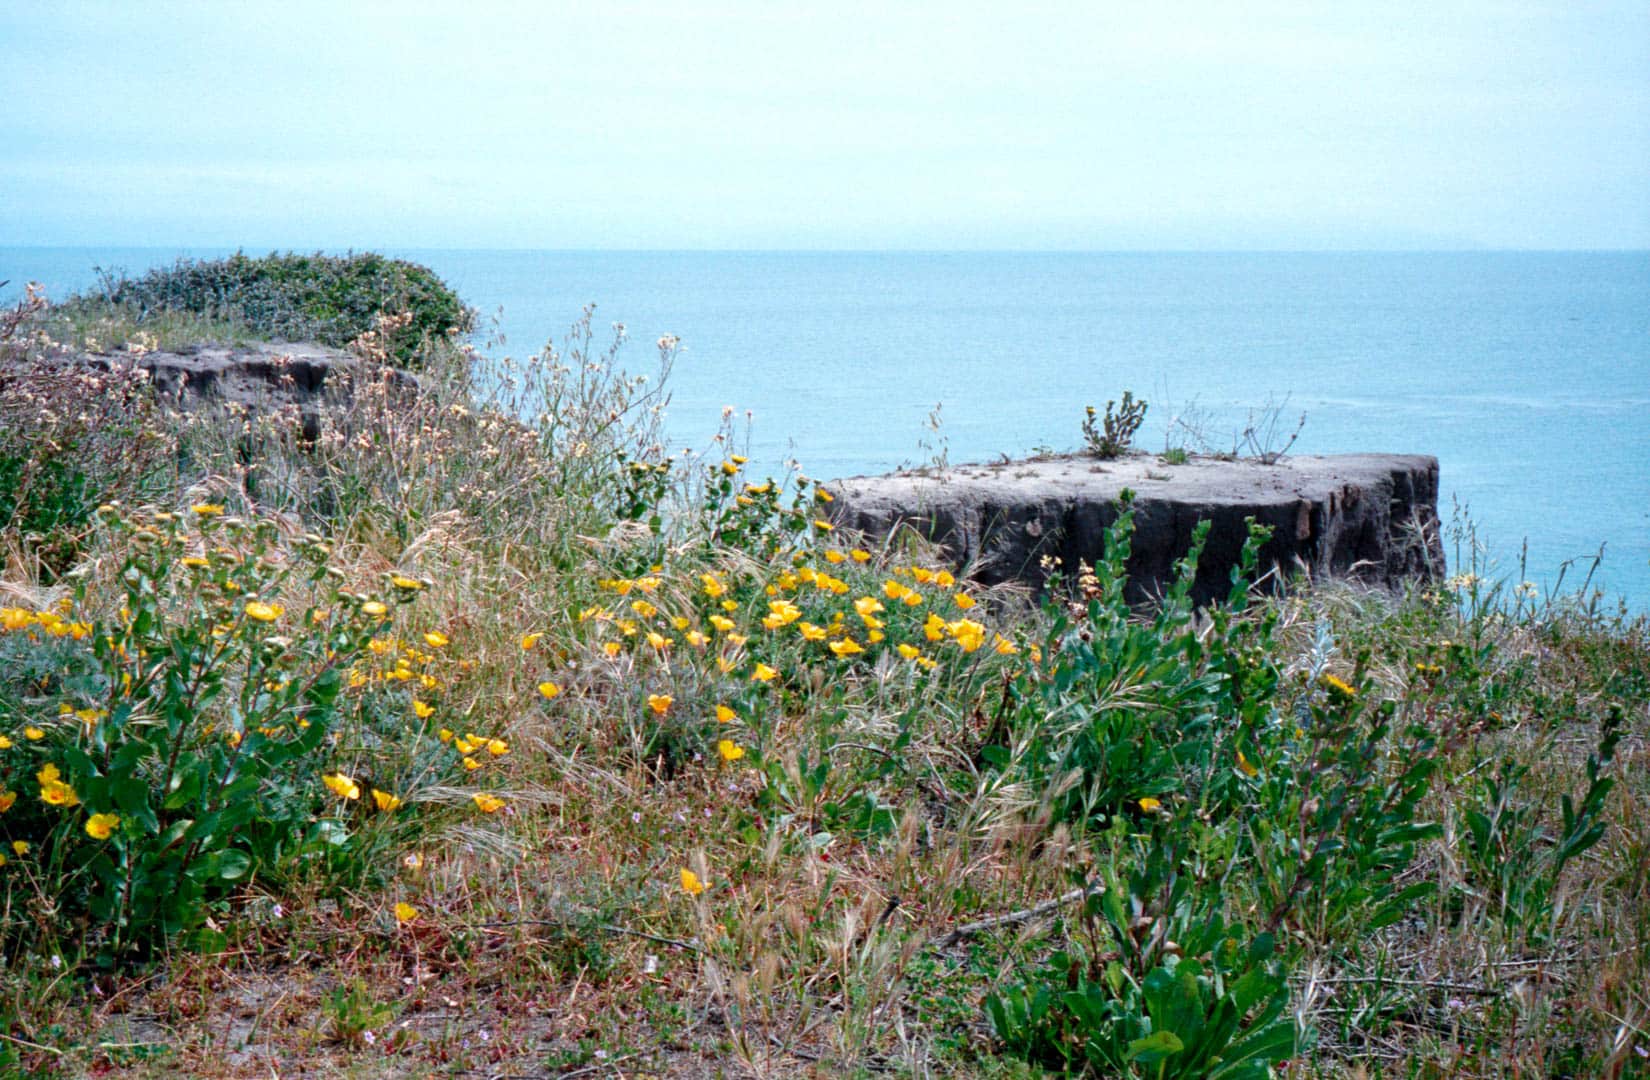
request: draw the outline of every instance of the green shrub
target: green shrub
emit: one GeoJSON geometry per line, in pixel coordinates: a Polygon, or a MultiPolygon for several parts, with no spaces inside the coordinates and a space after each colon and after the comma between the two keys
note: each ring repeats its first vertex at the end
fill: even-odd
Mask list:
{"type": "Polygon", "coordinates": [[[20,552],[47,582],[63,572],[79,554],[97,506],[112,499],[135,499],[170,488],[175,479],[171,447],[145,376],[126,367],[110,369],[22,361],[0,366],[0,545],[20,552]]]}
{"type": "MultiPolygon", "coordinates": [[[[98,515],[128,552],[119,571],[125,602],[113,619],[77,621],[72,601],[44,611],[0,608],[0,816],[11,865],[0,879],[12,939],[46,913],[81,921],[89,948],[109,962],[204,926],[210,904],[253,878],[319,874],[332,880],[361,881],[396,834],[418,824],[401,802],[414,786],[462,775],[456,750],[430,730],[426,713],[409,708],[407,682],[369,676],[373,655],[388,652],[389,605],[339,591],[327,566],[328,548],[316,538],[284,546],[274,524],[219,517],[222,508],[200,503],[188,514],[127,515],[108,507],[98,515]]],[[[409,603],[422,586],[401,578],[395,599],[409,603]]]]}
{"type": "Polygon", "coordinates": [[[391,360],[403,366],[417,366],[420,349],[430,341],[471,331],[475,314],[428,267],[371,253],[342,256],[275,254],[256,259],[239,253],[222,260],[178,260],[172,267],[155,269],[137,278],[104,271],[99,296],[74,298],[67,306],[99,301],[132,311],[140,321],[165,313],[188,312],[241,324],[263,335],[284,340],[313,340],[340,348],[373,329],[379,312],[410,315],[410,326],[391,343],[391,360]]]}

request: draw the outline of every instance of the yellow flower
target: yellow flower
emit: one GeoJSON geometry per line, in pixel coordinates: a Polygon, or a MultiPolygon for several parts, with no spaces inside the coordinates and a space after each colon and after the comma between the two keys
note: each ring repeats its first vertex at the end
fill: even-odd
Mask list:
{"type": "Polygon", "coordinates": [[[602,648],[604,653],[609,657],[616,657],[622,648],[621,643],[609,641],[603,644],[602,648]]]}
{"type": "Polygon", "coordinates": [[[16,840],[11,845],[15,853],[19,856],[24,856],[29,852],[30,848],[29,842],[25,840],[16,840]]]}
{"type": "Polygon", "coordinates": [[[722,723],[729,723],[737,720],[738,717],[736,712],[724,704],[717,704],[715,714],[717,720],[722,723]]]}
{"type": "Polygon", "coordinates": [[[1240,749],[1237,753],[1237,764],[1240,771],[1246,776],[1252,778],[1258,775],[1258,769],[1251,763],[1247,759],[1240,749]]]}
{"type": "Polygon", "coordinates": [[[469,771],[473,771],[482,767],[482,763],[472,757],[466,756],[462,758],[462,763],[465,769],[469,771]]]}
{"type": "Polygon", "coordinates": [[[769,682],[776,678],[778,674],[777,670],[763,663],[758,662],[751,677],[751,681],[769,682]]]}
{"type": "Polygon", "coordinates": [[[933,576],[933,580],[935,584],[942,588],[949,588],[955,584],[955,578],[949,571],[943,570],[939,570],[933,576]]]}
{"type": "Polygon", "coordinates": [[[723,633],[732,632],[737,625],[732,621],[720,615],[713,614],[709,616],[709,621],[716,630],[723,633]]]}
{"type": "Polygon", "coordinates": [[[45,733],[43,730],[33,726],[29,726],[24,729],[24,736],[31,741],[37,741],[45,737],[45,733]]]}
{"type": "Polygon", "coordinates": [[[416,919],[419,915],[418,909],[411,905],[404,902],[397,902],[394,907],[394,913],[398,924],[406,924],[416,919]]]}
{"type": "Polygon", "coordinates": [[[520,640],[520,646],[523,651],[528,651],[534,648],[543,636],[542,632],[535,632],[523,636],[520,640]]]}
{"type": "Polygon", "coordinates": [[[432,631],[424,634],[422,639],[432,648],[442,648],[449,644],[449,640],[446,635],[438,631],[432,631]]]}
{"type": "Polygon", "coordinates": [[[537,689],[541,696],[548,700],[554,699],[562,693],[562,687],[558,684],[552,681],[545,681],[538,684],[537,689]]]}
{"type": "Polygon", "coordinates": [[[374,617],[379,618],[386,616],[388,611],[386,605],[374,599],[363,604],[361,609],[364,614],[374,617]]]}
{"type": "Polygon", "coordinates": [[[692,647],[700,649],[704,648],[708,643],[708,638],[701,632],[697,630],[691,630],[685,635],[685,639],[692,647]]]}
{"type": "Polygon", "coordinates": [[[378,810],[385,812],[393,812],[402,806],[402,800],[396,795],[374,788],[371,793],[378,810]]]}
{"type": "Polygon", "coordinates": [[[738,471],[738,466],[731,461],[724,461],[720,467],[721,471],[728,476],[734,476],[738,471]]]}
{"type": "Polygon", "coordinates": [[[994,651],[1002,655],[1014,655],[1019,653],[1019,648],[1011,641],[999,634],[995,636],[994,651]]]}
{"type": "Polygon", "coordinates": [[[222,516],[225,508],[220,504],[199,503],[192,505],[191,509],[198,517],[205,518],[222,516]]]}
{"type": "Polygon", "coordinates": [[[1324,674],[1321,679],[1321,683],[1329,690],[1346,698],[1351,699],[1356,697],[1356,690],[1350,685],[1332,674],[1324,674]]]}
{"type": "Polygon", "coordinates": [[[954,602],[959,609],[966,610],[972,609],[976,605],[976,601],[972,597],[965,593],[960,592],[954,595],[954,602]]]}
{"type": "Polygon", "coordinates": [[[181,564],[186,567],[192,569],[202,569],[209,566],[209,560],[203,557],[197,556],[188,556],[181,559],[181,564]]]}
{"type": "Polygon", "coordinates": [[[743,757],[745,753],[744,749],[728,739],[720,739],[717,745],[718,753],[725,762],[733,762],[743,757]]]}
{"type": "Polygon", "coordinates": [[[436,711],[435,707],[419,700],[415,699],[413,702],[413,710],[416,716],[420,719],[426,719],[433,715],[436,711]]]}
{"type": "Polygon", "coordinates": [[[706,886],[692,870],[683,867],[680,871],[680,882],[682,889],[691,896],[698,896],[705,891],[706,886]]]}
{"type": "Polygon", "coordinates": [[[18,796],[14,791],[7,790],[0,793],[0,814],[10,810],[15,803],[18,796]]]}
{"type": "Polygon", "coordinates": [[[714,599],[721,597],[726,591],[726,586],[716,575],[709,573],[703,573],[701,577],[704,592],[707,597],[714,599]]]}
{"type": "Polygon", "coordinates": [[[811,623],[804,621],[798,624],[798,628],[804,640],[809,641],[824,641],[827,635],[826,630],[811,623]]]}
{"type": "Polygon", "coordinates": [[[501,756],[508,753],[509,749],[508,744],[503,740],[494,738],[488,740],[485,745],[487,752],[493,756],[501,756]]]}
{"type": "Polygon", "coordinates": [[[341,773],[322,775],[323,783],[341,799],[350,800],[358,800],[361,794],[360,787],[353,778],[341,773]]]}
{"type": "Polygon", "coordinates": [[[391,583],[395,588],[407,591],[418,591],[424,588],[423,582],[398,574],[394,574],[391,578],[391,583]]]}
{"type": "Polygon", "coordinates": [[[40,801],[49,806],[81,806],[81,796],[74,794],[74,789],[59,780],[53,782],[40,784],[40,801]]]}
{"type": "Polygon", "coordinates": [[[648,707],[657,715],[664,716],[669,710],[673,702],[672,696],[667,695],[649,694],[646,700],[648,707]]]}
{"type": "Polygon", "coordinates": [[[471,797],[474,803],[483,813],[490,814],[494,813],[505,806],[505,801],[484,792],[477,792],[471,797]]]}
{"type": "Polygon", "coordinates": [[[845,657],[864,652],[863,648],[851,638],[845,638],[839,641],[831,642],[828,647],[837,657],[845,657]]]}
{"type": "Polygon", "coordinates": [[[668,648],[672,644],[671,640],[658,632],[649,630],[646,636],[646,640],[649,645],[657,651],[662,651],[668,648]]]}
{"type": "Polygon", "coordinates": [[[657,608],[647,600],[641,599],[632,602],[630,606],[641,618],[652,618],[657,612],[657,608]]]}
{"type": "Polygon", "coordinates": [[[85,830],[90,837],[99,840],[107,840],[112,834],[115,827],[119,825],[121,819],[118,815],[106,813],[90,815],[85,825],[85,830]]]}
{"type": "Polygon", "coordinates": [[[769,602],[770,616],[763,620],[765,626],[771,629],[789,624],[799,619],[802,614],[801,609],[789,600],[779,600],[769,602]]]}
{"type": "Polygon", "coordinates": [[[1145,813],[1154,813],[1160,809],[1161,805],[1160,801],[1152,796],[1143,797],[1138,800],[1138,805],[1141,811],[1145,813]]]}
{"type": "Polygon", "coordinates": [[[897,646],[898,654],[906,659],[914,659],[920,656],[920,650],[910,644],[902,643],[897,646]]]}
{"type": "Polygon", "coordinates": [[[451,742],[455,734],[452,729],[446,728],[441,728],[438,733],[439,740],[444,744],[451,742]]]}
{"type": "Polygon", "coordinates": [[[971,653],[983,646],[985,629],[983,625],[972,620],[961,619],[946,624],[945,629],[960,646],[965,653],[971,653]]]}
{"type": "Polygon", "coordinates": [[[730,460],[736,465],[742,466],[748,462],[748,457],[741,455],[735,454],[730,456],[730,460]]]}
{"type": "Polygon", "coordinates": [[[61,780],[59,769],[55,764],[48,763],[35,774],[41,786],[41,799],[49,805],[71,807],[79,804],[79,799],[71,786],[61,780]]]}

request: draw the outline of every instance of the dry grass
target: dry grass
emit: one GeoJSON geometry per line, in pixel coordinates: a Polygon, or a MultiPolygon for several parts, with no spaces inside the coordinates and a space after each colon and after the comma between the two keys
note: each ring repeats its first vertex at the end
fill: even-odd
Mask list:
{"type": "MultiPolygon", "coordinates": [[[[1055,791],[984,767],[981,757],[1019,657],[934,645],[932,673],[892,654],[847,662],[793,637],[759,638],[767,587],[798,568],[789,556],[707,540],[699,515],[714,492],[698,468],[675,467],[681,485],[638,486],[638,473],[665,462],[657,428],[663,381],[636,382],[592,346],[587,319],[570,345],[483,387],[462,372],[411,399],[387,382],[363,384],[318,441],[306,444],[279,413],[240,422],[153,413],[143,422],[188,450],[173,476],[104,474],[128,504],[224,500],[236,511],[329,536],[332,568],[349,590],[372,591],[391,570],[430,582],[394,634],[445,633],[438,722],[507,738],[512,749],[481,774],[508,809],[478,818],[465,785],[435,784],[407,795],[419,823],[404,846],[349,888],[318,877],[272,891],[256,880],[212,910],[231,945],[213,956],[178,950],[143,966],[103,971],[78,963],[71,926],[40,944],[8,946],[0,1003],[16,1068],[44,1075],[221,1076],[320,1075],[1031,1075],[1030,1067],[999,1055],[980,1002],[1061,942],[1060,907],[942,943],[958,925],[1064,896],[1096,856],[1079,829],[1054,818],[1055,791]],[[733,586],[744,648],[716,634],[701,651],[670,618],[709,630],[705,572],[733,586]],[[668,650],[653,650],[621,628],[628,619],[670,635],[668,650]],[[618,594],[601,582],[653,577],[655,592],[618,594]],[[749,681],[757,658],[783,669],[773,685],[749,681]],[[732,700],[741,719],[718,726],[712,710],[732,700]],[[739,760],[718,759],[720,736],[747,750],[739,760]],[[674,698],[665,719],[646,704],[650,693],[674,698]],[[697,896],[682,888],[683,868],[709,885],[697,896]],[[628,605],[644,595],[661,613],[639,617],[628,605]],[[396,902],[418,911],[398,924],[396,902]]],[[[1378,597],[1325,586],[1280,603],[1275,665],[1303,693],[1324,631],[1391,697],[1464,734],[1446,756],[1424,812],[1444,827],[1405,872],[1438,888],[1398,924],[1351,941],[1295,933],[1291,1007],[1317,1043],[1287,1068],[1298,1076],[1642,1075],[1650,1036],[1650,629],[1553,604],[1510,618],[1458,596],[1378,597]],[[1528,767],[1515,792],[1549,838],[1613,707],[1624,720],[1602,841],[1566,866],[1541,926],[1512,925],[1487,892],[1463,820],[1502,761],[1528,767]],[[1441,672],[1424,686],[1414,665],[1437,662],[1441,672]]],[[[811,570],[840,576],[858,598],[914,563],[901,552],[826,562],[849,547],[811,540],[798,548],[811,570]]],[[[67,575],[89,613],[109,608],[121,552],[80,534],[67,575]]],[[[969,612],[1023,646],[1042,639],[1049,616],[1007,595],[969,612]]],[[[62,591],[16,535],[2,594],[42,606],[62,591]]],[[[884,596],[891,633],[923,622],[884,596]]],[[[923,612],[953,603],[950,590],[925,587],[923,612]]],[[[824,606],[825,593],[779,588],[824,606]]],[[[659,343],[664,375],[675,343],[659,343]]]]}

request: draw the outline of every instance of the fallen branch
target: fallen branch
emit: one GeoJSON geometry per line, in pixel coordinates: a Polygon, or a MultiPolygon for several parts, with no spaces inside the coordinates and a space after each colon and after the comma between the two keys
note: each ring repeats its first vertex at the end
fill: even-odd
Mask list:
{"type": "Polygon", "coordinates": [[[1100,892],[1098,888],[1092,889],[1080,887],[1058,897],[1023,909],[965,924],[930,939],[927,944],[932,948],[948,948],[969,937],[1004,926],[1015,925],[1031,921],[1085,897],[1100,892]]]}

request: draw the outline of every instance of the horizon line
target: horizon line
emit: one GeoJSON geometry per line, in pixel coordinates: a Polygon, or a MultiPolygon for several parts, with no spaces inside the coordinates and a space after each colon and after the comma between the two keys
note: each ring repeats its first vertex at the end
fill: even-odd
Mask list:
{"type": "Polygon", "coordinates": [[[333,252],[380,253],[388,250],[479,253],[610,254],[975,254],[1016,255],[1107,255],[1352,254],[1650,254],[1650,246],[1634,247],[1228,247],[1019,248],[1011,247],[613,247],[458,246],[409,244],[356,245],[288,245],[188,243],[164,244],[92,243],[46,243],[0,244],[0,249],[22,251],[47,250],[106,250],[157,251],[218,250],[244,252],[267,249],[272,253],[312,254],[333,252]]]}

